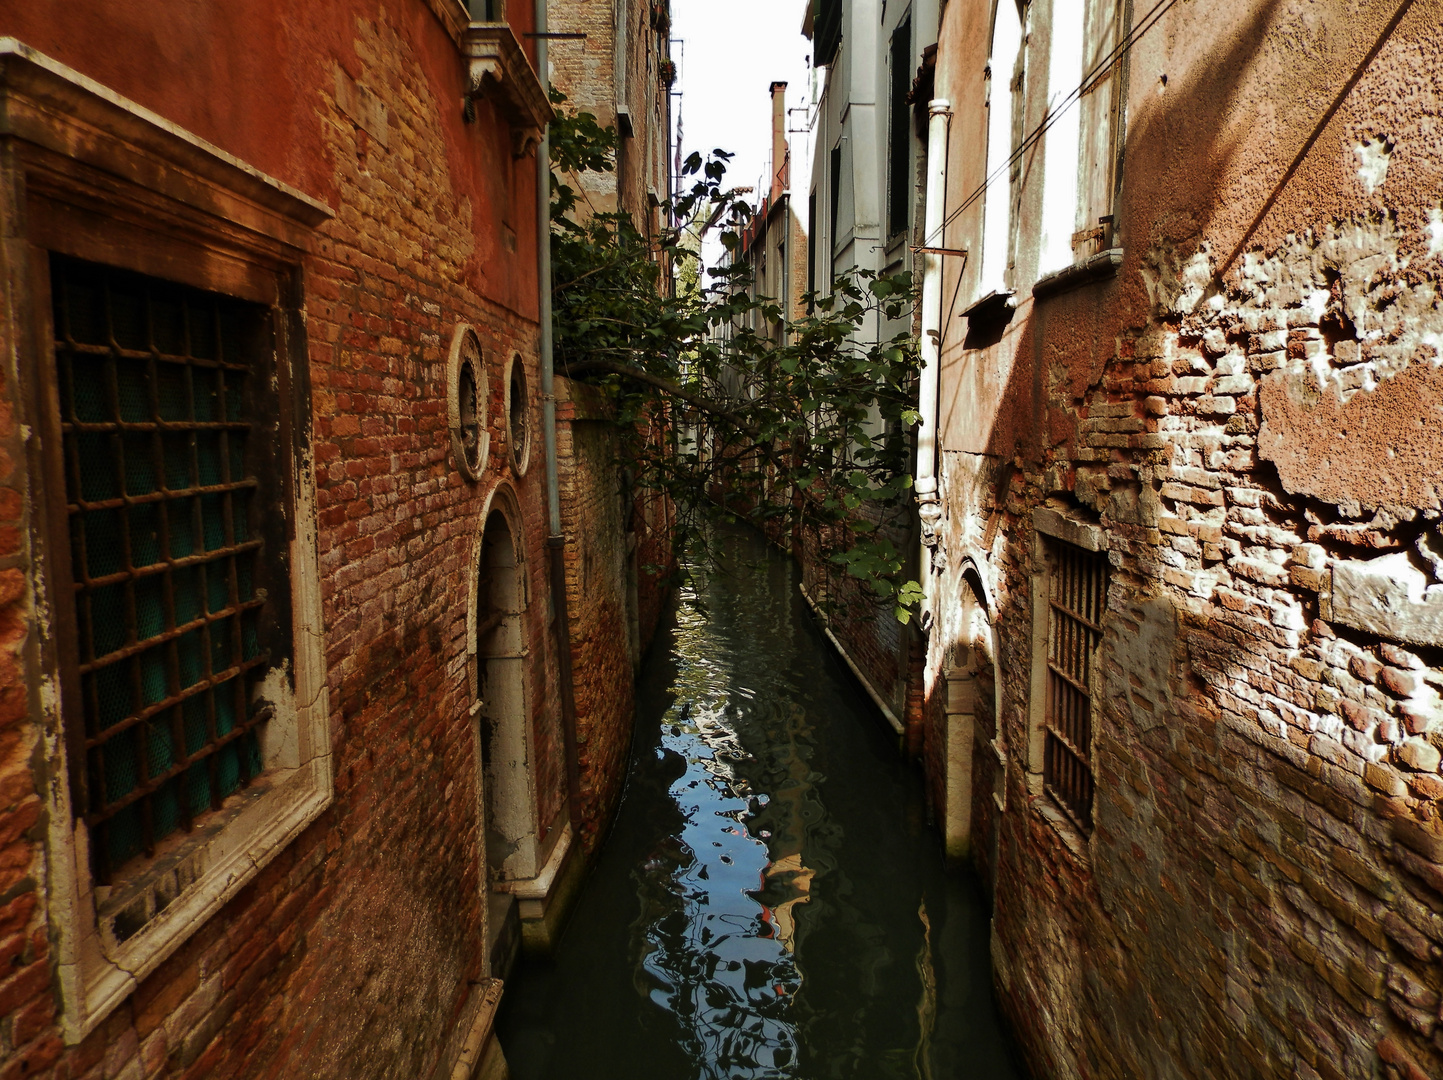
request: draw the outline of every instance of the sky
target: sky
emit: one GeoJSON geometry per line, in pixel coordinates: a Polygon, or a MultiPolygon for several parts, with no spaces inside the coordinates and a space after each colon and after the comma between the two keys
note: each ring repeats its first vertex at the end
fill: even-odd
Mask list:
{"type": "MultiPolygon", "coordinates": [[[[800,34],[807,0],[672,0],[673,57],[678,62],[683,159],[694,150],[704,154],[717,147],[736,153],[728,172],[729,186],[758,185],[769,162],[771,130],[770,84],[777,80],[788,81],[787,102],[789,109],[806,104],[809,92],[808,59],[812,44],[800,34]]],[[[805,127],[804,114],[792,114],[790,127],[805,127]]],[[[794,168],[810,169],[810,162],[794,161],[794,168]]]]}

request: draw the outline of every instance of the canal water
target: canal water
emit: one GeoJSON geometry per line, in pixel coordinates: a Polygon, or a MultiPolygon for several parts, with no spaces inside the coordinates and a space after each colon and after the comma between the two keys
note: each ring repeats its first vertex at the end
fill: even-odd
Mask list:
{"type": "Polygon", "coordinates": [[[642,677],[631,766],[624,801],[556,952],[549,960],[523,959],[507,988],[496,1027],[514,1080],[739,1080],[743,1078],[898,1078],[1008,1080],[1019,1077],[990,992],[987,916],[975,879],[944,871],[940,840],[926,818],[918,774],[901,761],[890,731],[814,625],[801,598],[790,562],[746,533],[729,537],[724,566],[699,576],[651,651],[642,677]]]}

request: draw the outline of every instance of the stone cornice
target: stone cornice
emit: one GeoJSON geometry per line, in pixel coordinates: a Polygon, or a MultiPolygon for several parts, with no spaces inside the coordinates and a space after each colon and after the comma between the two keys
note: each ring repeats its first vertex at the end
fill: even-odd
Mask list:
{"type": "Polygon", "coordinates": [[[302,235],[335,215],[329,206],[264,173],[161,116],[13,38],[0,38],[0,138],[16,139],[170,197],[288,244],[304,247],[302,235]]]}

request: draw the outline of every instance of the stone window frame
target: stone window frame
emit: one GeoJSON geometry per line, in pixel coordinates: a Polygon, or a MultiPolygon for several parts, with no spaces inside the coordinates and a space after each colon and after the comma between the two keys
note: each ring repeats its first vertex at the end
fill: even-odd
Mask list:
{"type": "Polygon", "coordinates": [[[301,264],[318,226],[334,215],[327,207],[14,38],[0,38],[0,142],[8,153],[0,171],[0,201],[12,222],[1,285],[20,318],[15,327],[15,383],[27,436],[25,480],[34,619],[24,656],[33,714],[45,729],[47,911],[66,1043],[77,1044],[324,811],[333,799],[329,713],[316,539],[314,467],[309,454],[309,398],[301,264]],[[49,306],[49,259],[52,252],[262,304],[274,314],[278,379],[277,408],[289,420],[291,469],[281,484],[289,528],[292,640],[290,673],[272,668],[263,688],[276,710],[265,735],[266,772],[246,792],[125,883],[126,906],[144,913],[143,926],[118,941],[114,915],[91,881],[87,831],[73,815],[59,686],[63,643],[49,613],[63,611],[59,587],[71,545],[51,524],[51,509],[65,504],[63,475],[51,469],[59,436],[53,381],[45,377],[54,355],[49,306]]]}
{"type": "Polygon", "coordinates": [[[519,478],[525,476],[530,462],[533,434],[530,379],[522,355],[514,352],[507,362],[503,374],[504,399],[503,410],[509,461],[514,475],[519,478]],[[515,409],[517,404],[513,397],[518,381],[521,394],[521,439],[516,437],[515,409]]]}
{"type": "MultiPolygon", "coordinates": [[[[1050,507],[1038,507],[1033,511],[1034,547],[1030,582],[1032,603],[1031,664],[1027,722],[1026,782],[1032,807],[1056,832],[1072,855],[1084,863],[1090,863],[1089,845],[1092,834],[1082,832],[1044,789],[1044,767],[1050,619],[1050,586],[1051,561],[1047,547],[1048,541],[1062,541],[1091,552],[1106,553],[1106,533],[1099,525],[1081,520],[1073,514],[1050,507]]],[[[1094,702],[1100,701],[1100,695],[1094,689],[1094,702]]]]}
{"type": "Polygon", "coordinates": [[[477,798],[483,838],[497,824],[487,820],[487,798],[480,727],[487,709],[484,691],[488,678],[499,678],[506,714],[490,716],[499,736],[491,752],[506,755],[507,764],[495,771],[510,781],[491,793],[493,807],[505,799],[510,834],[517,846],[507,872],[495,883],[482,874],[482,896],[494,887],[508,892],[535,878],[542,864],[540,830],[537,814],[534,737],[531,727],[534,689],[526,675],[525,664],[532,654],[527,630],[531,597],[525,535],[525,520],[515,486],[503,479],[492,486],[479,513],[468,561],[466,657],[470,704],[469,709],[477,770],[477,798]],[[490,567],[486,566],[488,530],[493,515],[502,518],[511,546],[497,552],[502,561],[490,567]],[[493,568],[512,571],[504,581],[494,580],[485,575],[493,568]],[[483,655],[481,641],[487,638],[495,651],[483,655]],[[484,579],[491,589],[483,597],[479,587],[484,579]]]}
{"type": "Polygon", "coordinates": [[[475,328],[468,323],[456,323],[448,357],[446,382],[448,426],[452,454],[458,470],[469,482],[476,483],[482,481],[489,463],[491,434],[490,399],[486,356],[475,328]],[[463,390],[463,377],[470,379],[472,414],[467,418],[463,390]],[[467,447],[466,434],[467,422],[476,428],[474,452],[467,447]]]}

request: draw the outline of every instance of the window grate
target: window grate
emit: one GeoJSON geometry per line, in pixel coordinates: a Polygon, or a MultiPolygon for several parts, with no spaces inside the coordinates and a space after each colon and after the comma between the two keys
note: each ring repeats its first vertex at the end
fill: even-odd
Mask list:
{"type": "Polygon", "coordinates": [[[1107,564],[1105,556],[1064,542],[1048,541],[1051,558],[1049,583],[1048,658],[1044,759],[1044,786],[1053,799],[1084,833],[1091,830],[1094,786],[1092,762],[1092,705],[1091,692],[1094,656],[1101,637],[1101,617],[1106,604],[1107,564]]]}
{"type": "Polygon", "coordinates": [[[266,600],[255,584],[261,541],[255,527],[260,481],[247,470],[252,367],[270,341],[266,308],[56,256],[52,261],[55,346],[77,633],[75,663],[84,718],[85,822],[91,828],[95,875],[106,884],[120,866],[215,807],[261,771],[257,732],[270,710],[251,706],[251,690],[270,656],[261,646],[260,619],[266,600]]]}

